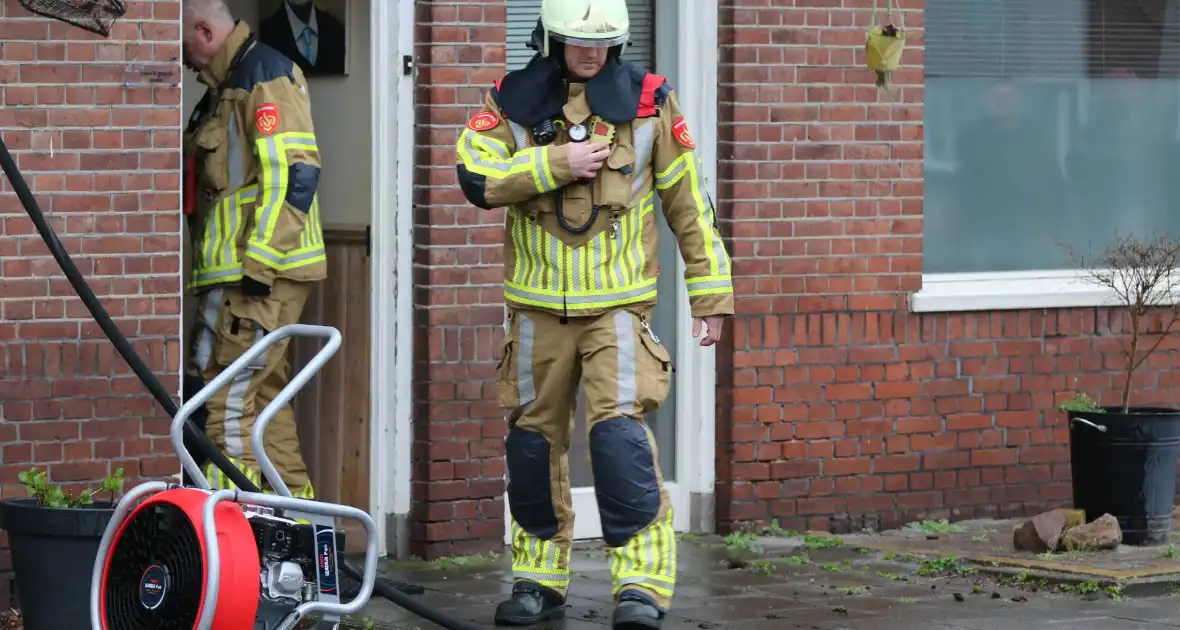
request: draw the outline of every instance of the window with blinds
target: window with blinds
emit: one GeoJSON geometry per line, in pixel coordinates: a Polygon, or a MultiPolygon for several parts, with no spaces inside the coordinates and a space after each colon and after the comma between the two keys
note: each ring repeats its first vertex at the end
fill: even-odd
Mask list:
{"type": "MultiPolygon", "coordinates": [[[[540,16],[541,0],[507,0],[507,20],[506,59],[508,71],[516,70],[527,64],[535,52],[526,46],[540,16]]],[[[655,37],[654,26],[654,0],[627,0],[631,27],[631,44],[624,49],[623,57],[649,70],[654,66],[655,37]]]]}
{"type": "Polygon", "coordinates": [[[925,75],[940,77],[1035,77],[1042,78],[1111,77],[1180,78],[1180,1],[1168,0],[927,0],[925,7],[925,75]]]}
{"type": "Polygon", "coordinates": [[[1113,234],[1180,233],[1180,212],[1175,211],[1175,175],[1180,165],[1180,0],[925,0],[925,137],[923,267],[925,273],[1016,272],[1067,269],[1072,265],[1063,244],[1086,256],[1103,250],[1113,234]]]}

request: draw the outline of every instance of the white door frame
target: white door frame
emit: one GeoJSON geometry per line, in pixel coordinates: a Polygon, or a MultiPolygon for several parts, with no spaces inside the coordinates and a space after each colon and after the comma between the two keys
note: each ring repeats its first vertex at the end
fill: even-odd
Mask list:
{"type": "Polygon", "coordinates": [[[413,56],[414,0],[370,0],[372,133],[371,300],[371,379],[370,390],[371,428],[370,513],[377,523],[380,554],[404,557],[408,554],[408,518],[410,511],[411,474],[412,317],[412,182],[414,129],[413,76],[401,73],[403,56],[413,56]]]}
{"type": "MultiPolygon", "coordinates": [[[[692,323],[686,285],[679,281],[674,299],[678,302],[679,319],[676,338],[676,480],[665,484],[674,507],[673,526],[676,531],[711,533],[714,528],[713,500],[715,476],[715,414],[716,360],[715,347],[701,348],[692,336],[692,323]]],[[[676,82],[673,86],[702,160],[709,194],[716,200],[717,126],[718,0],[656,0],[657,24],[676,24],[677,58],[674,65],[676,82]],[[676,11],[676,21],[659,18],[660,12],[676,11]]],[[[602,537],[594,493],[591,488],[574,488],[573,505],[576,514],[574,539],[592,539],[602,537]]],[[[685,262],[678,256],[676,270],[678,278],[684,278],[685,262]]],[[[506,510],[505,542],[511,544],[512,538],[506,510]]]]}

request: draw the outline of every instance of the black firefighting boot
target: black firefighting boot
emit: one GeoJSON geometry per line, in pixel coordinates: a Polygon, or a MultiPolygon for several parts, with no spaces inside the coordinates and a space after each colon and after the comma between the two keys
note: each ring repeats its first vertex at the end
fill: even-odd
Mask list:
{"type": "Polygon", "coordinates": [[[633,589],[621,591],[613,616],[612,623],[613,630],[648,630],[661,628],[663,618],[665,613],[658,607],[652,597],[641,591],[633,589]]]}
{"type": "Polygon", "coordinates": [[[565,597],[553,590],[531,581],[517,581],[514,585],[511,597],[497,606],[494,619],[496,625],[525,626],[548,620],[564,618],[565,608],[565,597]]]}

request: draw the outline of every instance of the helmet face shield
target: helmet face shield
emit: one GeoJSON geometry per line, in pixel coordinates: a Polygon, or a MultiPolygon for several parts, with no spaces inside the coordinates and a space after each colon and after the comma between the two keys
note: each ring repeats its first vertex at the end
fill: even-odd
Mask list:
{"type": "Polygon", "coordinates": [[[609,48],[625,44],[629,40],[629,36],[625,34],[605,39],[593,39],[574,37],[569,36],[550,31],[548,34],[551,38],[566,45],[589,48],[609,48]]]}

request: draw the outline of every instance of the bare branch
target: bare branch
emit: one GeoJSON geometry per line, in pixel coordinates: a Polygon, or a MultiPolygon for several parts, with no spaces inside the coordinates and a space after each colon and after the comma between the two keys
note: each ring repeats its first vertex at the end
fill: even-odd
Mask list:
{"type": "Polygon", "coordinates": [[[1132,376],[1172,332],[1180,318],[1180,240],[1164,234],[1153,234],[1149,238],[1139,239],[1129,235],[1116,235],[1106,249],[1098,256],[1079,255],[1071,248],[1066,247],[1072,267],[1082,270],[1083,280],[1098,287],[1109,290],[1115,298],[1114,306],[1127,312],[1131,327],[1129,340],[1125,348],[1125,369],[1124,390],[1121,397],[1123,412],[1128,413],[1130,403],[1132,376]],[[1151,332],[1152,313],[1165,308],[1171,311],[1171,318],[1159,333],[1151,332]],[[1140,355],[1140,347],[1143,336],[1157,334],[1155,341],[1140,355]]]}

